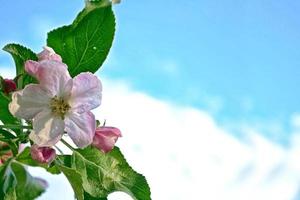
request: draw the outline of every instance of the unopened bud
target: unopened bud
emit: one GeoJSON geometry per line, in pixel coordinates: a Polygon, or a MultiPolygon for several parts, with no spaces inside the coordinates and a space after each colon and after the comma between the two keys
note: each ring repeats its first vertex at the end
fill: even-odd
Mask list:
{"type": "Polygon", "coordinates": [[[50,163],[55,159],[56,155],[56,153],[54,149],[50,147],[39,147],[39,146],[34,144],[34,145],[31,146],[31,155],[32,159],[37,161],[41,163],[50,163]]]}
{"type": "Polygon", "coordinates": [[[110,151],[114,148],[115,143],[117,142],[118,138],[122,136],[120,131],[118,128],[110,127],[100,127],[96,129],[94,138],[93,139],[92,146],[93,146],[97,148],[103,152],[106,153],[110,151]]]}
{"type": "Polygon", "coordinates": [[[16,82],[15,84],[14,80],[8,79],[3,79],[2,84],[2,89],[5,94],[9,94],[11,92],[15,91],[17,89],[16,82]]]}

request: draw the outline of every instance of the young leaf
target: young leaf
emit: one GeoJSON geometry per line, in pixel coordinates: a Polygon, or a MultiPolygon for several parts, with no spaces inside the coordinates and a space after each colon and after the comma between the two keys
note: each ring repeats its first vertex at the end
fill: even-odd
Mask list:
{"type": "Polygon", "coordinates": [[[38,179],[31,176],[22,165],[15,161],[8,161],[6,166],[2,168],[1,167],[0,176],[0,198],[2,198],[6,200],[17,200],[21,199],[32,200],[36,198],[42,194],[45,190],[45,186],[38,179]]]}
{"type": "Polygon", "coordinates": [[[110,152],[106,154],[102,153],[98,149],[91,147],[82,150],[78,150],[73,153],[71,161],[72,168],[81,174],[83,182],[83,186],[84,190],[92,196],[98,198],[105,198],[111,193],[115,191],[122,191],[128,193],[133,199],[138,200],[150,200],[150,190],[145,177],[139,174],[132,169],[128,164],[118,148],[116,147],[110,152]]]}
{"type": "Polygon", "coordinates": [[[62,56],[63,62],[67,64],[71,76],[73,77],[82,72],[88,71],[94,73],[101,67],[107,56],[112,45],[115,29],[115,18],[111,6],[103,6],[101,2],[96,2],[91,6],[87,1],[87,6],[77,17],[71,25],[62,27],[54,30],[48,33],[47,44],[55,50],[55,52],[62,56]]]}
{"type": "Polygon", "coordinates": [[[2,49],[5,51],[6,51],[11,54],[15,62],[16,68],[16,81],[18,88],[19,89],[23,89],[25,86],[26,85],[30,83],[35,82],[35,79],[29,75],[25,72],[24,65],[27,60],[36,60],[38,59],[36,54],[32,51],[29,49],[18,44],[8,44],[2,49]]]}

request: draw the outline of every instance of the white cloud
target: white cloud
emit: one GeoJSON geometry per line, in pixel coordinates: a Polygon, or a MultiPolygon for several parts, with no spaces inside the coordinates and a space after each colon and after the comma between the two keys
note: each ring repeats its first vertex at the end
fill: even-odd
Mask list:
{"type": "Polygon", "coordinates": [[[300,130],[300,114],[298,113],[296,114],[294,114],[291,118],[291,125],[296,129],[300,130]]]}
{"type": "MultiPolygon", "coordinates": [[[[104,89],[102,106],[95,112],[99,119],[107,119],[107,124],[119,127],[122,131],[124,137],[119,140],[118,144],[129,162],[136,170],[144,174],[148,179],[152,192],[152,199],[159,200],[196,200],[200,199],[213,200],[227,199],[232,200],[251,200],[255,199],[290,200],[295,199],[300,187],[300,132],[295,130],[292,135],[290,148],[285,148],[265,138],[254,129],[248,126],[242,130],[247,137],[242,141],[236,138],[229,132],[219,126],[212,116],[205,112],[194,108],[183,107],[159,100],[131,89],[126,82],[111,81],[106,79],[103,81],[104,89]]],[[[64,199],[74,199],[71,188],[63,176],[52,176],[41,170],[31,169],[34,173],[48,180],[50,184],[49,190],[39,200],[64,199]]],[[[108,199],[113,200],[130,200],[128,196],[122,193],[114,193],[108,199]]],[[[298,117],[292,117],[292,124],[297,125],[298,117]]],[[[4,73],[8,76],[12,73],[4,73]]]]}
{"type": "Polygon", "coordinates": [[[192,108],[182,107],[158,100],[145,94],[133,91],[123,82],[118,83],[104,80],[104,90],[103,104],[99,110],[100,116],[107,119],[107,124],[118,126],[123,131],[124,137],[119,141],[119,145],[132,165],[139,171],[144,173],[148,179],[152,189],[153,199],[163,200],[186,199],[228,199],[233,200],[244,199],[292,199],[298,190],[300,178],[300,167],[296,159],[300,154],[296,145],[286,149],[268,140],[254,130],[248,128],[242,131],[248,136],[246,142],[239,141],[228,132],[222,129],[210,115],[200,110],[192,108]]]}

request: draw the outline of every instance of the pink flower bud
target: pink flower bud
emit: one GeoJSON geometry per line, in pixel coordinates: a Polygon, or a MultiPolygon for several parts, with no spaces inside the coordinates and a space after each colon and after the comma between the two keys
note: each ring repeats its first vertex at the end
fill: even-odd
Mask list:
{"type": "Polygon", "coordinates": [[[96,129],[94,138],[93,139],[92,146],[93,146],[97,148],[103,152],[106,153],[110,151],[114,148],[115,143],[117,142],[118,138],[122,136],[120,131],[118,128],[110,127],[100,127],[96,129]]]}
{"type": "Polygon", "coordinates": [[[50,147],[39,147],[39,146],[34,144],[34,145],[31,146],[31,155],[32,159],[37,161],[41,163],[50,163],[55,159],[56,155],[56,153],[54,149],[50,147]]]}
{"type": "Polygon", "coordinates": [[[15,91],[17,89],[16,82],[15,84],[14,80],[8,79],[3,79],[2,86],[3,84],[3,91],[5,94],[9,94],[11,92],[15,91]]]}
{"type": "Polygon", "coordinates": [[[39,61],[48,60],[52,60],[60,62],[62,62],[62,59],[60,55],[56,54],[54,50],[51,47],[45,46],[43,51],[41,52],[37,55],[39,60],[39,61]]]}

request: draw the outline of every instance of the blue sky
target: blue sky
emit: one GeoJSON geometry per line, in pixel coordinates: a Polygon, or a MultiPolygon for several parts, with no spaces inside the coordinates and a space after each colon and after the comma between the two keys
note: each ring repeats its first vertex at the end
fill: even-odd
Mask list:
{"type": "MultiPolygon", "coordinates": [[[[232,200],[273,199],[299,199],[300,166],[298,160],[300,156],[300,110],[298,86],[300,85],[300,29],[299,18],[300,2],[295,0],[276,1],[266,0],[200,0],[178,1],[165,0],[139,1],[124,0],[121,4],[114,7],[117,18],[117,33],[109,58],[98,73],[104,84],[103,104],[95,114],[100,119],[107,119],[108,125],[119,126],[124,136],[117,142],[124,154],[134,168],[146,176],[151,186],[153,199],[163,200],[200,199],[228,199],[232,200]]],[[[10,42],[20,43],[39,53],[45,44],[47,32],[52,29],[70,23],[83,6],[83,0],[56,0],[48,1],[28,0],[0,1],[0,47],[10,42]]],[[[41,171],[33,174],[46,178],[50,183],[49,191],[40,200],[57,199],[57,194],[66,195],[63,199],[73,199],[73,192],[63,176],[52,176],[41,171]]],[[[10,56],[2,51],[0,55],[0,72],[10,73],[5,69],[14,67],[10,56]]],[[[126,199],[122,196],[114,199],[126,199]]]]}
{"type": "MultiPolygon", "coordinates": [[[[124,1],[115,8],[118,22],[116,38],[109,59],[100,71],[100,75],[114,79],[126,80],[135,88],[158,98],[167,100],[179,105],[191,106],[208,110],[222,123],[229,121],[277,123],[288,129],[289,115],[300,111],[298,87],[300,83],[300,52],[298,48],[300,44],[299,17],[300,2],[293,0],[282,1],[260,0],[243,1],[239,0],[212,0],[208,1],[194,0],[177,2],[168,0],[162,1],[155,0],[142,2],[132,1],[124,1]]],[[[67,0],[63,4],[58,0],[52,0],[51,4],[35,0],[19,1],[2,1],[0,9],[0,42],[2,46],[6,43],[11,41],[23,44],[38,52],[45,43],[46,32],[51,29],[64,24],[69,24],[83,5],[82,1],[67,0]]],[[[5,67],[13,65],[10,58],[6,53],[0,52],[0,66],[5,67]]]]}

